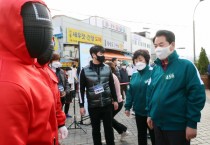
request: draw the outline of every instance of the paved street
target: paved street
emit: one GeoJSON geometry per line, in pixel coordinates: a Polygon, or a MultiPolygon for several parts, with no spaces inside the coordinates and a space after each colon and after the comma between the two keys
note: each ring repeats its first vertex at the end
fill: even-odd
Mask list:
{"type": "MultiPolygon", "coordinates": [[[[202,116],[201,121],[198,125],[198,133],[197,138],[192,140],[191,145],[210,145],[210,92],[208,89],[206,92],[207,96],[207,100],[205,106],[205,107],[202,111],[202,116]]],[[[91,120],[87,119],[83,121],[83,124],[87,124],[85,125],[81,125],[81,127],[85,130],[79,129],[75,129],[74,123],[71,130],[70,128],[69,130],[69,135],[67,139],[63,140],[61,144],[64,145],[93,145],[91,129],[91,126],[89,125],[90,121],[91,120]],[[86,131],[87,133],[83,132],[86,131]]],[[[116,145],[138,145],[137,140],[137,131],[135,121],[135,116],[127,117],[124,114],[124,107],[119,114],[116,117],[117,120],[127,126],[130,133],[125,139],[126,140],[122,142],[118,139],[120,139],[120,135],[115,131],[115,141],[116,145]]],[[[80,121],[80,118],[78,105],[78,101],[76,101],[76,113],[77,121],[80,121]]],[[[67,127],[72,123],[73,119],[67,119],[66,127],[67,125],[67,127]]],[[[101,126],[102,130],[101,131],[102,136],[102,140],[104,139],[104,135],[103,126],[101,126]]],[[[73,114],[73,104],[71,104],[70,112],[72,116],[73,114]]],[[[150,141],[148,140],[149,145],[151,145],[150,141]]]]}

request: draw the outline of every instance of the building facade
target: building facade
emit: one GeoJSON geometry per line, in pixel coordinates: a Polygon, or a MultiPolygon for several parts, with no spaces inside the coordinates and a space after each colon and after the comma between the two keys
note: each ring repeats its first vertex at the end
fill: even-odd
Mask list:
{"type": "Polygon", "coordinates": [[[131,45],[132,49],[132,52],[134,52],[139,49],[144,49],[148,50],[151,56],[151,60],[149,61],[153,62],[155,59],[156,58],[154,45],[152,41],[152,37],[151,39],[150,36],[146,35],[148,37],[141,36],[141,34],[137,33],[132,33],[131,35],[131,39],[132,47],[131,45]]]}
{"type": "MultiPolygon", "coordinates": [[[[152,43],[149,41],[152,41],[136,34],[135,35],[131,33],[131,29],[127,27],[100,17],[91,17],[87,19],[83,20],[79,20],[62,15],[58,15],[53,17],[52,21],[53,21],[55,47],[55,51],[61,55],[61,61],[63,64],[63,66],[70,66],[74,63],[77,63],[79,59],[79,53],[78,46],[79,42],[89,43],[103,46],[106,50],[105,55],[106,59],[110,59],[116,57],[120,60],[131,60],[132,56],[132,51],[133,53],[136,49],[143,48],[150,49],[152,43]]],[[[151,50],[148,51],[151,52],[151,50]]]]}

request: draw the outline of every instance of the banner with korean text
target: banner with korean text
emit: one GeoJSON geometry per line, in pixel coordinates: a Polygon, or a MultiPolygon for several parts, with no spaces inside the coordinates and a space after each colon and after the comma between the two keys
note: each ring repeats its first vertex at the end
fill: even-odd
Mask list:
{"type": "Polygon", "coordinates": [[[84,31],[78,30],[71,28],[67,28],[67,42],[70,43],[75,43],[82,42],[94,44],[98,45],[102,45],[102,36],[100,35],[95,34],[84,31]]]}

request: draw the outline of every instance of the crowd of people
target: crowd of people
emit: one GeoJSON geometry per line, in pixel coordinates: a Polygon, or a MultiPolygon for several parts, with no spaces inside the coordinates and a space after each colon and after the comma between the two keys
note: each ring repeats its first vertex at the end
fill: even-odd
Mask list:
{"type": "Polygon", "coordinates": [[[1,92],[0,111],[1,115],[0,132],[0,140],[1,144],[10,145],[14,144],[19,145],[58,145],[60,139],[65,139],[68,135],[68,131],[65,125],[66,118],[71,118],[69,111],[71,101],[76,95],[76,89],[78,88],[80,115],[84,115],[87,110],[89,113],[92,129],[93,145],[102,145],[102,141],[100,129],[102,120],[105,133],[105,141],[107,145],[114,145],[114,128],[121,136],[120,140],[124,140],[129,134],[129,127],[116,120],[115,116],[123,109],[126,116],[130,116],[132,109],[135,113],[136,125],[138,133],[138,145],[147,145],[148,130],[151,139],[152,145],[189,145],[191,139],[195,138],[197,134],[197,124],[200,120],[206,97],[204,85],[199,76],[197,69],[192,62],[179,57],[175,49],[175,36],[173,32],[166,30],[161,30],[157,32],[153,40],[154,45],[157,58],[152,66],[151,64],[149,51],[141,49],[134,52],[132,59],[133,63],[119,62],[117,58],[107,61],[104,58],[105,49],[101,46],[96,45],[90,48],[90,54],[92,59],[86,67],[76,69],[76,64],[63,70],[60,61],[60,55],[53,52],[52,37],[52,23],[49,10],[44,2],[40,0],[8,0],[10,1],[0,2],[1,15],[0,16],[0,24],[3,28],[0,35],[0,84],[1,92]],[[84,108],[85,101],[87,97],[88,110],[84,108]]]}
{"type": "Polygon", "coordinates": [[[105,49],[101,46],[94,46],[90,48],[90,55],[92,56],[92,60],[89,65],[85,67],[81,70],[80,79],[80,113],[84,116],[84,94],[86,93],[92,128],[92,132],[94,145],[102,145],[100,130],[100,122],[102,119],[105,132],[105,141],[107,145],[114,145],[113,128],[121,135],[121,140],[125,138],[129,133],[129,126],[126,126],[119,122],[114,118],[124,105],[126,117],[131,115],[131,108],[135,112],[136,123],[138,134],[138,145],[147,145],[147,132],[148,130],[152,145],[189,145],[191,139],[195,138],[197,134],[197,124],[200,120],[201,116],[201,111],[204,107],[206,95],[205,92],[205,88],[196,67],[191,61],[179,57],[175,49],[175,36],[173,32],[166,30],[159,30],[156,34],[153,40],[157,58],[152,64],[150,60],[150,53],[146,50],[140,49],[134,52],[132,60],[133,60],[133,69],[130,63],[128,65],[124,62],[120,64],[116,57],[111,60],[104,63],[105,59],[104,55],[105,49]]]}

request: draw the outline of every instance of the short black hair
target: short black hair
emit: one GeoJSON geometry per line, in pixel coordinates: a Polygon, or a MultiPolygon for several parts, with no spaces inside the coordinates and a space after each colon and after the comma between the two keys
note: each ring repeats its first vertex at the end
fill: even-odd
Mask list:
{"type": "Polygon", "coordinates": [[[175,35],[172,31],[166,30],[159,30],[158,32],[157,30],[155,37],[153,39],[153,44],[154,42],[156,38],[156,37],[163,36],[167,39],[165,40],[169,42],[170,45],[172,42],[175,42],[175,35]]]}
{"type": "Polygon", "coordinates": [[[105,51],[104,47],[97,45],[95,45],[91,47],[89,52],[90,52],[91,57],[92,57],[92,53],[97,54],[98,52],[105,53],[105,51]]]}
{"type": "Polygon", "coordinates": [[[139,56],[143,56],[147,64],[149,64],[150,57],[149,52],[149,51],[144,49],[141,49],[137,50],[134,52],[132,60],[133,60],[133,64],[135,65],[135,64],[134,60],[138,58],[139,56]]]}
{"type": "Polygon", "coordinates": [[[112,58],[112,62],[116,61],[117,59],[118,58],[114,57],[112,58]]]}
{"type": "Polygon", "coordinates": [[[67,67],[66,70],[67,71],[72,70],[71,67],[67,67]]]}

